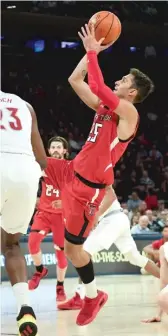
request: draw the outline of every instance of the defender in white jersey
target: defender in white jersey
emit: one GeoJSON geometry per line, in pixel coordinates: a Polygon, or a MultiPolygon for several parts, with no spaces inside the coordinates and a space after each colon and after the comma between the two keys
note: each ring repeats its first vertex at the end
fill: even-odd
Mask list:
{"type": "Polygon", "coordinates": [[[45,151],[43,145],[38,129],[37,121],[35,113],[32,107],[18,96],[0,91],[0,118],[1,140],[1,187],[0,210],[1,215],[0,219],[1,229],[1,251],[5,258],[5,265],[18,305],[18,316],[17,318],[19,331],[19,335],[36,336],[37,332],[36,318],[34,312],[29,303],[29,296],[27,280],[27,271],[25,259],[22,253],[19,245],[19,241],[21,234],[25,234],[34,211],[38,187],[39,179],[41,175],[41,169],[45,168],[47,163],[45,151]]]}

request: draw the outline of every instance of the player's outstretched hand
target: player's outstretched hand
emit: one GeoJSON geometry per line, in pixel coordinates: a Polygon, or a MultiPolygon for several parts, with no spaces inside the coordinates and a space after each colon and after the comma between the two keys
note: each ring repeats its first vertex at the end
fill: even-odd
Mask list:
{"type": "Polygon", "coordinates": [[[91,29],[87,24],[85,24],[85,28],[83,27],[81,28],[81,32],[78,32],[78,34],[82,41],[86,52],[91,51],[95,51],[97,54],[102,51],[108,48],[111,44],[104,46],[101,45],[103,41],[106,38],[102,38],[98,41],[96,40],[95,35],[95,31],[94,24],[91,25],[91,29]]]}
{"type": "Polygon", "coordinates": [[[152,323],[161,322],[161,317],[159,316],[157,316],[155,317],[142,320],[143,323],[152,323]]]}

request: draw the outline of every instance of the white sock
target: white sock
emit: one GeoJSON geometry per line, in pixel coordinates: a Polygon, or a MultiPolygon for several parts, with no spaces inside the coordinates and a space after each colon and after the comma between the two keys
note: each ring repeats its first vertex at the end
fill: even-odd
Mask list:
{"type": "Polygon", "coordinates": [[[97,297],[97,290],[95,278],[91,283],[87,284],[84,284],[86,296],[87,297],[92,299],[97,297]]]}
{"type": "Polygon", "coordinates": [[[85,288],[83,284],[78,284],[76,288],[75,292],[79,294],[81,299],[83,300],[85,296],[85,288]]]}
{"type": "Polygon", "coordinates": [[[20,282],[22,283],[18,283],[14,285],[13,286],[14,295],[15,295],[18,307],[18,314],[20,311],[21,307],[26,305],[29,306],[30,304],[29,298],[29,294],[28,283],[20,282]]]}

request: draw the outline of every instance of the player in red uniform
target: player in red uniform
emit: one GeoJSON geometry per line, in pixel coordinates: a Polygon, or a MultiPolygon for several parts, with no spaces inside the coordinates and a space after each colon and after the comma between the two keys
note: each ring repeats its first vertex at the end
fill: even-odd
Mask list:
{"type": "MultiPolygon", "coordinates": [[[[42,192],[37,208],[38,209],[34,217],[34,221],[32,225],[28,243],[30,253],[32,256],[36,270],[32,278],[29,282],[29,289],[33,290],[38,287],[41,279],[45,277],[48,273],[48,269],[43,266],[42,259],[42,253],[40,249],[40,245],[42,241],[46,236],[48,234],[52,232],[53,236],[54,249],[55,249],[57,261],[57,280],[56,293],[57,301],[64,301],[66,297],[64,289],[64,280],[66,272],[67,266],[67,260],[64,253],[64,224],[62,215],[61,196],[60,187],[55,182],[52,177],[52,175],[48,172],[47,176],[44,176],[42,182],[42,192]],[[53,201],[57,207],[52,206],[53,201]]],[[[57,136],[50,139],[48,145],[48,151],[51,157],[56,158],[60,160],[68,156],[68,142],[63,138],[57,136]]]]}
{"type": "Polygon", "coordinates": [[[151,80],[145,75],[138,70],[132,71],[120,81],[116,82],[116,86],[114,92],[104,84],[103,77],[97,61],[97,54],[102,50],[101,41],[97,42],[94,35],[94,30],[91,32],[86,24],[86,29],[82,28],[83,35],[79,33],[88,54],[81,61],[70,77],[69,81],[72,87],[83,101],[96,112],[92,128],[86,143],[69,168],[65,166],[61,168],[59,163],[55,161],[55,178],[62,177],[66,183],[62,191],[62,196],[63,210],[65,221],[65,252],[75,267],[85,287],[86,295],[83,306],[77,318],[77,325],[84,325],[90,323],[96,316],[107,300],[107,294],[101,291],[97,291],[94,276],[93,265],[89,254],[83,250],[83,244],[93,226],[96,213],[105,194],[105,188],[113,183],[114,179],[112,165],[112,152],[119,141],[127,141],[134,134],[139,119],[137,111],[133,103],[143,101],[151,91],[153,86],[151,80]],[[115,134],[113,121],[117,114],[118,122],[117,139],[115,134]],[[71,180],[69,180],[69,171],[72,167],[74,170],[71,180]],[[84,75],[88,71],[88,84],[84,82],[84,75]]]}

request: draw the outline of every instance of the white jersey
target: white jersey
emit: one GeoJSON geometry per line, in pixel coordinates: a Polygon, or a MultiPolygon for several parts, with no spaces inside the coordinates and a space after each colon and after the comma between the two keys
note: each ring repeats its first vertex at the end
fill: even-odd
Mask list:
{"type": "Polygon", "coordinates": [[[103,214],[103,215],[99,217],[99,221],[100,220],[106,215],[111,212],[118,210],[122,209],[121,208],[121,206],[118,200],[116,199],[118,198],[116,198],[111,205],[103,214]]]}
{"type": "Polygon", "coordinates": [[[32,119],[31,114],[26,104],[26,102],[19,97],[13,94],[5,93],[0,90],[0,122],[1,134],[0,138],[1,144],[1,152],[3,153],[24,154],[35,157],[34,156],[31,143],[31,139],[32,119]]]}
{"type": "Polygon", "coordinates": [[[163,247],[164,249],[165,257],[168,263],[168,242],[167,242],[165,243],[164,243],[163,247]]]}

